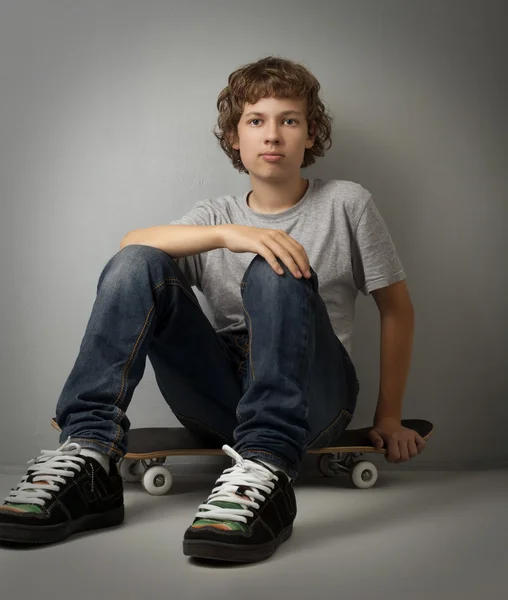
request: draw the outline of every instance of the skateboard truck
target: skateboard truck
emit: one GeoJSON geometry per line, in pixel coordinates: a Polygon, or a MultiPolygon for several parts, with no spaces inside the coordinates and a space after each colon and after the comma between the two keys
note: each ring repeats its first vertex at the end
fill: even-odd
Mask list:
{"type": "Polygon", "coordinates": [[[378,476],[378,472],[376,467],[372,462],[365,460],[357,462],[355,459],[362,457],[362,453],[351,453],[331,452],[333,453],[322,454],[319,459],[318,464],[319,471],[326,477],[333,477],[338,475],[342,472],[349,474],[350,481],[356,488],[367,488],[371,487],[376,483],[378,476]]]}

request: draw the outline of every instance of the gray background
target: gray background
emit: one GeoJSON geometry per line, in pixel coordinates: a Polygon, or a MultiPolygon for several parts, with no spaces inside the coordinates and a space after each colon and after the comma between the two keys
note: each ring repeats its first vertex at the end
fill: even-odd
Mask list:
{"type": "MultiPolygon", "coordinates": [[[[0,465],[8,472],[45,449],[57,448],[57,433],[49,425],[59,393],[75,361],[95,297],[98,276],[128,230],[171,222],[202,198],[250,190],[249,176],[236,172],[211,133],[217,118],[216,99],[232,70],[272,53],[304,63],[322,83],[322,97],[335,117],[332,149],[302,176],[355,180],[372,192],[402,259],[416,312],[415,345],[404,405],[404,418],[425,417],[436,423],[436,432],[424,455],[396,468],[455,467],[508,462],[506,338],[507,124],[506,45],[503,1],[426,0],[284,1],[97,1],[3,0],[0,6],[0,378],[1,382],[0,465]]],[[[358,297],[353,356],[363,386],[352,427],[371,425],[376,403],[379,379],[379,316],[373,298],[358,297]]],[[[148,360],[145,375],[136,391],[128,412],[133,427],[178,424],[159,392],[148,360]]]]}

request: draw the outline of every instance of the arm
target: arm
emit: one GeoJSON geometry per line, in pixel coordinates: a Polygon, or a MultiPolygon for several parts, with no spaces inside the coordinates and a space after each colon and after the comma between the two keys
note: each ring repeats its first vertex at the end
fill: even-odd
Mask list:
{"type": "Polygon", "coordinates": [[[120,250],[129,245],[137,244],[150,246],[162,250],[174,258],[184,257],[209,251],[218,248],[225,247],[223,236],[223,226],[171,225],[163,225],[133,231],[126,234],[120,243],[120,250]]]}
{"type": "Polygon", "coordinates": [[[378,423],[380,419],[394,419],[400,423],[404,393],[410,367],[414,332],[414,309],[404,280],[395,284],[373,291],[372,295],[379,309],[381,321],[381,348],[379,397],[374,419],[374,424],[378,423]]]}

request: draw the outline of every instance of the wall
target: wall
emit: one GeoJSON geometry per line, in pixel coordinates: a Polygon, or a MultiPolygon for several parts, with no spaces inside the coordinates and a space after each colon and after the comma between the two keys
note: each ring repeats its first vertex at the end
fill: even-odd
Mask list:
{"type": "MultiPolygon", "coordinates": [[[[416,313],[416,333],[412,367],[407,386],[404,416],[428,418],[437,424],[435,436],[424,455],[410,462],[411,468],[483,465],[508,460],[507,416],[506,321],[507,121],[508,98],[504,60],[506,49],[503,2],[361,0],[345,1],[172,2],[7,0],[0,6],[0,341],[1,418],[0,427],[0,463],[7,469],[22,465],[42,449],[57,448],[57,436],[49,425],[61,388],[74,363],[95,297],[98,276],[128,230],[169,222],[184,213],[199,199],[250,190],[248,175],[236,173],[211,133],[216,121],[216,100],[230,73],[240,65],[273,53],[304,63],[322,83],[322,97],[335,116],[333,149],[313,167],[302,171],[302,176],[354,180],[371,191],[388,225],[406,271],[416,313]]],[[[370,426],[376,403],[379,377],[379,317],[373,298],[358,297],[353,357],[363,386],[353,426],[370,426]]],[[[162,399],[149,362],[128,412],[133,426],[178,424],[162,399]]]]}

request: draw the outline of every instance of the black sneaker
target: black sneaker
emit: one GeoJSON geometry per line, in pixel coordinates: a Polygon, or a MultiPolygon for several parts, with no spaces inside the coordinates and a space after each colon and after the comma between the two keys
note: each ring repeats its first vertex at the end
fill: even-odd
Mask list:
{"type": "Polygon", "coordinates": [[[81,446],[69,439],[56,451],[43,450],[40,456],[29,461],[30,467],[18,486],[12,489],[10,495],[5,498],[5,504],[0,506],[0,542],[11,542],[28,544],[46,544],[62,541],[72,534],[82,531],[118,525],[124,521],[123,483],[115,463],[110,458],[110,474],[92,457],[80,455],[81,446]]]}
{"type": "Polygon", "coordinates": [[[271,470],[255,458],[244,459],[230,447],[226,445],[222,447],[227,455],[231,456],[236,464],[223,472],[205,503],[200,505],[192,524],[184,534],[183,547],[184,555],[193,557],[232,562],[256,562],[270,557],[276,550],[279,545],[291,536],[296,512],[296,500],[291,481],[283,471],[271,470]]]}

